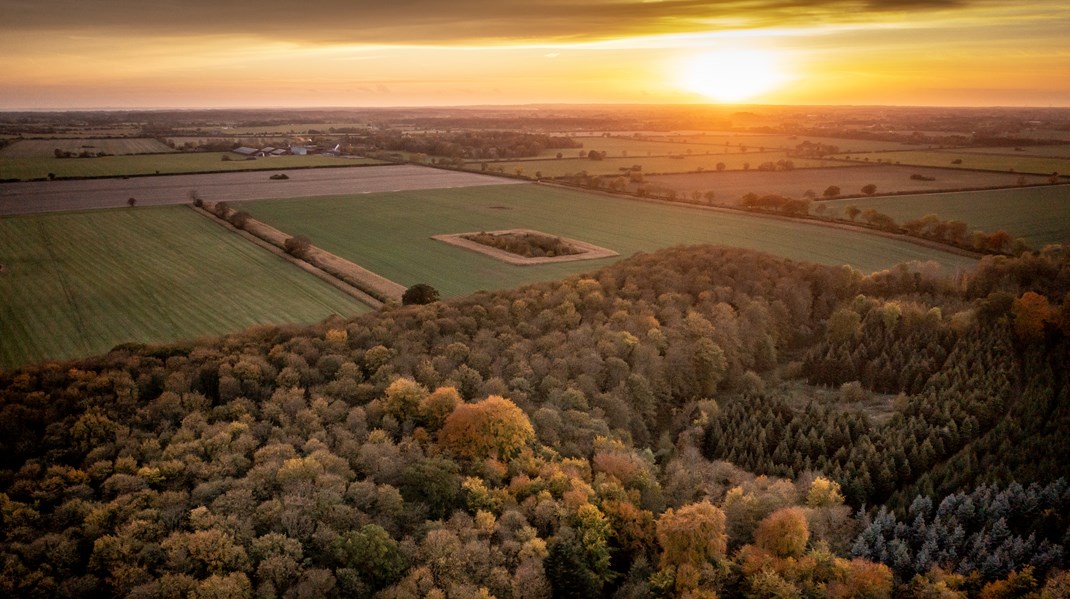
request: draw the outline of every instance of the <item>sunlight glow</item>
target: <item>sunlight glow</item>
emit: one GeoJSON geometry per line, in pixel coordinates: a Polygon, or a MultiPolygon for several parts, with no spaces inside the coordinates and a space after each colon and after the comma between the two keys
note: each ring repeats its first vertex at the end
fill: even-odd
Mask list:
{"type": "Polygon", "coordinates": [[[782,70],[777,56],[770,51],[751,49],[734,49],[713,51],[692,56],[684,60],[679,72],[678,85],[686,91],[693,92],[723,103],[733,103],[751,99],[762,94],[773,91],[787,83],[790,79],[782,70]]]}

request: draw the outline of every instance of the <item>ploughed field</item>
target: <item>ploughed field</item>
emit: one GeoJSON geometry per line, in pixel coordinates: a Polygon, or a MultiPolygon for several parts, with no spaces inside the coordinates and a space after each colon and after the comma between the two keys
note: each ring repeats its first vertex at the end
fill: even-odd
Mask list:
{"type": "MultiPolygon", "coordinates": [[[[0,184],[0,216],[18,214],[126,206],[129,198],[134,197],[138,206],[189,203],[191,190],[207,201],[228,201],[391,191],[398,190],[480,185],[501,185],[510,181],[489,176],[406,165],[390,165],[353,168],[287,170],[288,180],[272,180],[269,173],[257,172],[184,175],[122,179],[29,182],[0,184]]],[[[277,159],[266,159],[262,162],[272,163],[277,159]]]]}
{"type": "Polygon", "coordinates": [[[314,244],[406,286],[421,282],[436,286],[446,298],[485,289],[507,288],[594,270],[631,254],[683,244],[708,243],[755,249],[795,259],[828,264],[849,264],[865,272],[887,268],[900,262],[934,260],[951,270],[971,268],[976,261],[939,250],[863,233],[726,211],[613,197],[542,185],[526,184],[247,202],[240,205],[256,217],[292,235],[307,235],[314,244]],[[432,235],[516,229],[531,229],[598,245],[618,252],[621,257],[568,263],[515,266],[431,239],[432,235]]]}
{"type": "Polygon", "coordinates": [[[231,332],[262,323],[312,323],[334,314],[347,316],[367,311],[367,307],[339,290],[258,247],[186,207],[176,206],[0,218],[0,370],[46,359],[73,358],[102,353],[123,342],[157,343],[231,332]]]}

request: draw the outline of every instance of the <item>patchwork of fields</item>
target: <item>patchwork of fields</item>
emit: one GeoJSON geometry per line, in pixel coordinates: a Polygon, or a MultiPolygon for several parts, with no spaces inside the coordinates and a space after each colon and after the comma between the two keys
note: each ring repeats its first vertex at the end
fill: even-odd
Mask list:
{"type": "Polygon", "coordinates": [[[830,264],[849,264],[864,271],[879,270],[907,260],[935,260],[951,270],[969,269],[976,261],[941,251],[872,235],[737,213],[609,197],[561,188],[530,184],[343,196],[324,198],[246,202],[240,206],[259,219],[291,234],[308,236],[315,244],[406,286],[419,282],[431,283],[449,298],[484,289],[499,289],[596,270],[616,259],[518,267],[431,239],[431,235],[517,228],[527,228],[588,242],[617,251],[621,257],[681,244],[712,243],[760,250],[795,259],[830,264]]]}
{"type": "Polygon", "coordinates": [[[235,331],[260,323],[311,323],[335,314],[350,316],[369,309],[337,289],[233,234],[186,207],[177,207],[80,212],[40,216],[24,216],[0,219],[0,365],[1,369],[46,359],[63,359],[102,353],[123,342],[165,342],[235,331]]]}
{"type": "Polygon", "coordinates": [[[821,202],[838,212],[850,204],[864,209],[873,208],[890,216],[900,223],[929,214],[936,214],[943,219],[964,221],[970,228],[991,232],[1001,229],[1023,239],[1032,247],[1038,249],[1049,243],[1070,243],[1070,185],[1025,188],[886,197],[858,198],[821,202]]]}

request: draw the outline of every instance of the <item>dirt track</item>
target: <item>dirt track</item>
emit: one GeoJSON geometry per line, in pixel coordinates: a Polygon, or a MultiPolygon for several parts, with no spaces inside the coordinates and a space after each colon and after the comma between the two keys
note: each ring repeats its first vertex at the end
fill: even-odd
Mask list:
{"type": "Polygon", "coordinates": [[[181,204],[190,202],[189,192],[194,189],[206,201],[230,201],[320,196],[522,183],[518,181],[479,174],[444,170],[410,165],[389,165],[364,167],[287,170],[288,180],[270,180],[271,171],[237,172],[231,173],[56,181],[26,182],[0,184],[0,216],[35,213],[122,207],[126,206],[129,198],[134,197],[138,206],[181,204]]]}

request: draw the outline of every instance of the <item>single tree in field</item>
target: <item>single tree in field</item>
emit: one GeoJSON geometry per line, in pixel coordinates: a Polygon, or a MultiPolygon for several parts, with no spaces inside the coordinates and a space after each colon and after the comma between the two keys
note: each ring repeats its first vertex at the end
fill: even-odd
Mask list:
{"type": "Polygon", "coordinates": [[[845,212],[848,217],[851,221],[855,221],[858,215],[862,212],[861,209],[854,205],[850,205],[845,208],[845,212]]]}
{"type": "Polygon", "coordinates": [[[867,184],[861,188],[862,193],[869,195],[873,195],[877,189],[875,184],[867,184]]]}
{"type": "Polygon", "coordinates": [[[402,300],[402,305],[423,305],[432,303],[439,300],[439,292],[431,285],[424,283],[418,283],[411,286],[403,293],[402,300]]]}
{"type": "Polygon", "coordinates": [[[716,165],[716,170],[719,172],[726,170],[727,166],[724,162],[718,162],[716,165]]]}
{"type": "Polygon", "coordinates": [[[842,190],[837,186],[831,185],[827,187],[823,194],[827,198],[833,198],[839,196],[842,190]]]}
{"type": "Polygon", "coordinates": [[[133,197],[129,197],[127,201],[128,206],[132,207],[136,205],[137,200],[133,197]]]}

